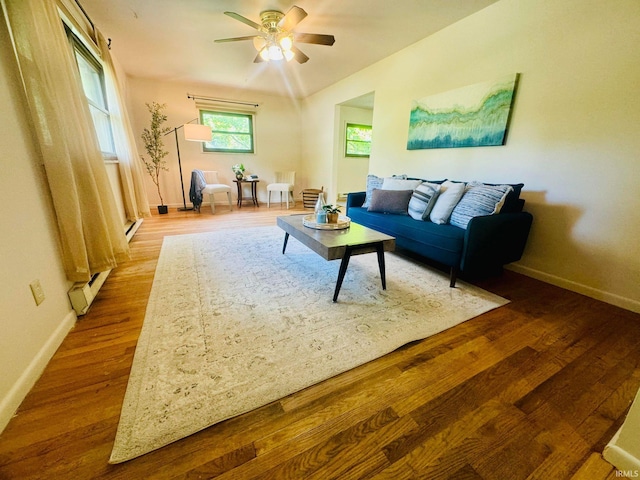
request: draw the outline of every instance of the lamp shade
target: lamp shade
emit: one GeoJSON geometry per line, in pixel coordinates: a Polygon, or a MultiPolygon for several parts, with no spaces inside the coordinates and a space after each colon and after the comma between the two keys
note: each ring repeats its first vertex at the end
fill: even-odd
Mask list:
{"type": "Polygon", "coordinates": [[[212,132],[211,127],[206,125],[196,124],[184,124],[184,134],[185,140],[194,141],[207,142],[212,140],[212,132]]]}

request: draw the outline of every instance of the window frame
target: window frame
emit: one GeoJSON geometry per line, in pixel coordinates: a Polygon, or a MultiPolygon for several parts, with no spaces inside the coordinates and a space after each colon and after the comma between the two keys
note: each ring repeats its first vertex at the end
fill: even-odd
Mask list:
{"type": "Polygon", "coordinates": [[[81,81],[81,88],[85,94],[85,98],[90,108],[93,107],[106,117],[108,125],[108,140],[112,150],[108,151],[102,150],[100,135],[92,118],[92,125],[98,139],[102,155],[104,160],[117,161],[114,132],[111,120],[111,114],[109,110],[106,86],[106,80],[103,65],[67,24],[63,22],[64,27],[71,47],[74,59],[81,81]],[[104,101],[104,105],[99,105],[86,94],[80,73],[80,68],[76,55],[76,51],[92,67],[94,68],[99,78],[102,97],[104,101]]]}
{"type": "Polygon", "coordinates": [[[345,157],[366,158],[370,158],[371,141],[354,140],[349,138],[349,129],[353,127],[363,129],[368,129],[371,135],[372,133],[372,126],[370,125],[351,123],[347,122],[345,128],[345,149],[344,151],[345,157]],[[351,141],[358,144],[367,144],[369,147],[369,153],[366,154],[352,153],[349,152],[349,145],[351,141]]]}
{"type": "Polygon", "coordinates": [[[250,112],[236,111],[230,111],[222,109],[218,109],[214,107],[210,108],[199,108],[199,120],[202,125],[208,125],[205,120],[206,114],[212,114],[227,117],[240,117],[248,119],[248,132],[238,132],[227,130],[217,130],[212,127],[212,136],[221,135],[239,135],[248,137],[250,142],[250,148],[246,149],[238,148],[216,148],[207,146],[210,142],[203,142],[202,145],[203,152],[208,153],[220,153],[243,154],[255,154],[255,114],[250,112]]]}

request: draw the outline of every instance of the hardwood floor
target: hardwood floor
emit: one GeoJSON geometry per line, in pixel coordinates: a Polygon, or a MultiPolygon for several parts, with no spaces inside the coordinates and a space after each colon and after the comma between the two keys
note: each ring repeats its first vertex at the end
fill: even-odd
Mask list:
{"type": "Polygon", "coordinates": [[[275,225],[275,216],[288,213],[283,208],[245,207],[231,211],[221,206],[213,216],[206,207],[200,213],[171,211],[167,216],[147,218],[131,243],[132,258],[113,271],[87,315],[82,316],[0,438],[0,479],[117,479],[164,478],[275,479],[293,478],[316,479],[527,479],[616,479],[616,470],[599,455],[622,422],[630,404],[640,386],[640,315],[510,272],[475,284],[511,300],[507,305],[424,340],[410,344],[386,356],[252,412],[224,422],[154,452],[117,466],[107,464],[163,236],[258,225],[275,225]]]}

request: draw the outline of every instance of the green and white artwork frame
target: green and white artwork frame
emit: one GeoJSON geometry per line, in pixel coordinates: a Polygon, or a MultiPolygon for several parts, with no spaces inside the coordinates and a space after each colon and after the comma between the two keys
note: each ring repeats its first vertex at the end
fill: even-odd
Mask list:
{"type": "Polygon", "coordinates": [[[491,81],[479,83],[412,101],[407,146],[407,150],[424,149],[505,145],[513,103],[520,74],[515,73],[491,81]]]}

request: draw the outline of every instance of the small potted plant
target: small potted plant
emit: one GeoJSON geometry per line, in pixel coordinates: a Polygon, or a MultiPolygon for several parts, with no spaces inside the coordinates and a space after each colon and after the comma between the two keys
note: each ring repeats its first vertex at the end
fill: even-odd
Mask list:
{"type": "Polygon", "coordinates": [[[233,171],[235,175],[237,180],[242,180],[244,176],[245,169],[244,164],[240,163],[232,166],[232,171],[233,171]]]}
{"type": "Polygon", "coordinates": [[[164,135],[171,131],[171,128],[161,126],[167,120],[167,116],[161,112],[167,105],[153,102],[151,104],[147,103],[146,105],[151,115],[151,120],[150,129],[145,128],[141,136],[145,146],[149,159],[147,160],[144,156],[140,156],[152,180],[156,186],[160,201],[160,205],[157,206],[159,214],[166,214],[168,209],[163,200],[160,187],[160,174],[163,170],[168,171],[165,158],[169,152],[163,149],[164,145],[162,139],[164,135]]]}
{"type": "Polygon", "coordinates": [[[340,207],[341,206],[328,204],[323,206],[323,209],[326,213],[327,217],[327,223],[337,223],[338,221],[340,211],[340,207]]]}

